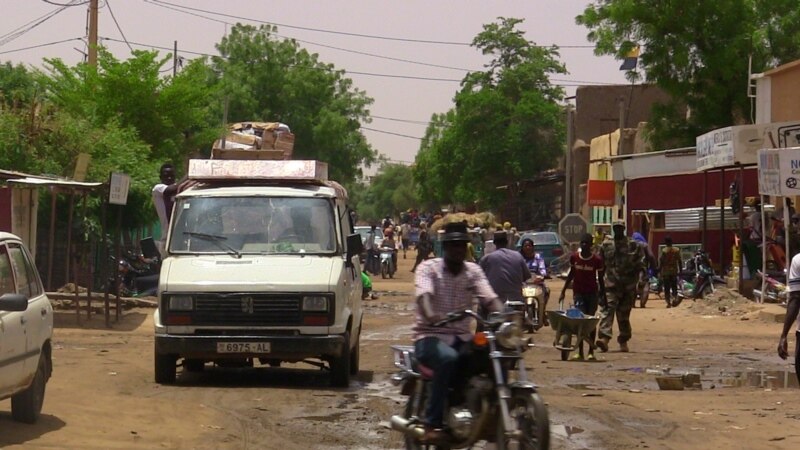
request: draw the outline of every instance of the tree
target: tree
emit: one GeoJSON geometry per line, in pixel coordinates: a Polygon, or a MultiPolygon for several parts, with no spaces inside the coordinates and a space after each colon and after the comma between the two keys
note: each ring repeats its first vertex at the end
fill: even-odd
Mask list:
{"type": "Polygon", "coordinates": [[[662,148],[666,145],[694,145],[696,136],[717,128],[749,122],[752,116],[751,103],[745,88],[748,83],[748,62],[751,56],[753,72],[759,72],[798,58],[800,54],[800,5],[794,0],[730,0],[711,2],[684,0],[657,2],[642,0],[601,0],[589,5],[575,20],[589,29],[588,38],[595,43],[595,53],[623,57],[634,47],[641,46],[639,65],[647,81],[660,87],[673,98],[669,103],[656,105],[649,124],[650,138],[654,148],[662,148]],[[687,106],[690,114],[683,113],[687,106]]]}
{"type": "Polygon", "coordinates": [[[554,167],[557,158],[563,151],[565,128],[560,102],[565,94],[561,88],[550,84],[549,77],[553,74],[565,73],[566,69],[557,59],[557,47],[541,47],[525,39],[524,33],[515,27],[523,20],[500,17],[498,23],[486,24],[471,44],[484,54],[492,57],[485,71],[470,73],[464,79],[460,90],[455,96],[455,108],[447,113],[433,116],[416,159],[415,178],[423,193],[442,203],[472,204],[476,201],[489,208],[497,206],[504,196],[496,187],[520,180],[533,177],[535,173],[554,167]]]}
{"type": "Polygon", "coordinates": [[[279,121],[288,124],[296,136],[294,152],[297,158],[319,159],[328,162],[332,178],[346,183],[361,177],[360,164],[369,165],[375,161],[376,154],[360,131],[360,122],[368,118],[368,106],[373,102],[364,92],[353,87],[352,80],[346,78],[343,70],[335,69],[333,65],[320,62],[317,55],[309,53],[293,40],[279,39],[273,35],[276,28],[268,26],[255,27],[237,24],[216,47],[222,56],[213,58],[213,66],[221,91],[228,97],[228,117],[230,122],[254,120],[279,121]]]}
{"type": "Polygon", "coordinates": [[[414,182],[411,168],[401,164],[393,164],[385,163],[372,179],[366,190],[360,198],[357,207],[359,219],[367,222],[376,223],[387,214],[398,216],[400,212],[419,205],[415,192],[414,182]]]}
{"type": "Polygon", "coordinates": [[[134,51],[130,59],[120,62],[109,52],[101,48],[98,54],[98,64],[96,68],[83,63],[70,67],[58,59],[45,59],[49,66],[49,73],[42,79],[48,90],[48,98],[60,109],[77,117],[86,118],[91,125],[101,127],[113,122],[122,127],[131,127],[142,141],[149,145],[149,152],[138,157],[156,161],[171,161],[178,165],[190,154],[202,146],[209,146],[220,130],[210,124],[219,122],[210,116],[209,99],[214,96],[209,83],[209,71],[202,60],[193,61],[175,76],[162,76],[160,69],[170,56],[162,58],[155,51],[134,51]]]}

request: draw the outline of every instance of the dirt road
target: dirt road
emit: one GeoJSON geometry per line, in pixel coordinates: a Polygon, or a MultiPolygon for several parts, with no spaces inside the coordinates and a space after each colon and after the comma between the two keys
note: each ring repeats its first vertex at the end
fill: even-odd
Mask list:
{"type": "MultiPolygon", "coordinates": [[[[152,357],[153,337],[152,310],[130,310],[113,330],[104,329],[101,317],[94,317],[88,327],[77,328],[73,313],[59,312],[55,334],[54,374],[48,386],[41,422],[31,426],[10,421],[10,401],[0,402],[0,448],[129,449],[401,449],[400,435],[386,428],[387,419],[400,408],[402,399],[387,380],[393,371],[389,344],[411,342],[413,280],[409,260],[399,259],[400,269],[396,280],[373,280],[380,299],[368,302],[362,339],[361,373],[348,389],[330,389],[326,374],[311,366],[234,370],[207,369],[205,373],[180,375],[175,386],[158,386],[153,381],[152,357]]],[[[647,308],[633,310],[634,335],[630,353],[619,353],[614,346],[595,363],[563,361],[552,346],[553,332],[546,328],[535,335],[536,346],[525,357],[550,411],[554,449],[623,449],[796,448],[800,443],[800,414],[796,406],[797,389],[785,390],[783,380],[795,381],[790,365],[774,355],[781,324],[759,317],[759,306],[727,298],[717,301],[686,303],[669,311],[656,297],[651,299],[647,308]],[[655,381],[656,371],[674,374],[701,373],[703,390],[660,391],[655,381]]],[[[560,281],[553,281],[554,298],[561,287],[560,281]]]]}

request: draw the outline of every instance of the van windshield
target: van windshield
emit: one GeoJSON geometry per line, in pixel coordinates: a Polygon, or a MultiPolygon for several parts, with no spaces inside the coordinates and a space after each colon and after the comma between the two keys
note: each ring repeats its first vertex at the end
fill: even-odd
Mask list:
{"type": "Polygon", "coordinates": [[[332,253],[336,251],[337,245],[334,222],[333,206],[329,200],[319,198],[271,197],[193,197],[181,198],[176,201],[169,247],[170,253],[225,253],[237,256],[244,254],[304,253],[332,253]]]}

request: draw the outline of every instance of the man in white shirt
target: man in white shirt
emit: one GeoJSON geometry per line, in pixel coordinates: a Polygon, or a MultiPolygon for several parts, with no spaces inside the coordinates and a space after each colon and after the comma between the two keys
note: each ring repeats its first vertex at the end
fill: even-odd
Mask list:
{"type": "Polygon", "coordinates": [[[186,181],[176,184],[175,179],[175,170],[173,165],[169,163],[164,163],[160,168],[160,178],[161,182],[155,185],[152,190],[152,196],[154,205],[160,222],[161,232],[161,238],[155,242],[163,257],[165,253],[165,246],[169,225],[170,216],[173,208],[175,196],[181,191],[190,186],[190,182],[186,181]]]}
{"type": "MultiPolygon", "coordinates": [[[[787,284],[789,292],[789,296],[784,324],[777,349],[779,357],[785,360],[789,355],[787,337],[793,323],[797,323],[800,328],[800,319],[797,314],[800,312],[800,253],[792,258],[788,275],[788,280],[787,284]]],[[[798,328],[795,335],[795,372],[800,382],[800,329],[798,328]]]]}

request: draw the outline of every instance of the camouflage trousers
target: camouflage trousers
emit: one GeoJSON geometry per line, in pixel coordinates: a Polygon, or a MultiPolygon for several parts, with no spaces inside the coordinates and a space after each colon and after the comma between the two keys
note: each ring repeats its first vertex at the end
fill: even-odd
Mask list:
{"type": "Polygon", "coordinates": [[[607,305],[601,309],[601,318],[599,328],[599,337],[610,339],[613,335],[613,324],[616,316],[619,330],[619,334],[616,340],[620,343],[624,343],[630,340],[632,333],[630,321],[630,316],[634,303],[636,295],[635,289],[633,286],[628,289],[622,290],[610,290],[606,291],[607,305]]]}

